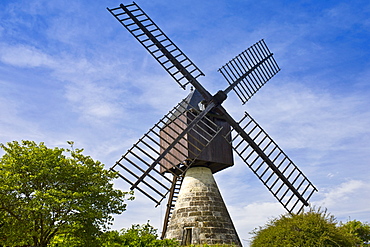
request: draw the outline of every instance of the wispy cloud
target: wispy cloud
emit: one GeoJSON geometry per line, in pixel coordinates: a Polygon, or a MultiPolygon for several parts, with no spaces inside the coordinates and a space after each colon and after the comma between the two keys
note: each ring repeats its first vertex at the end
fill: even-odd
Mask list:
{"type": "Polygon", "coordinates": [[[11,46],[4,44],[0,44],[0,58],[2,62],[13,66],[29,68],[38,67],[55,67],[56,65],[52,57],[42,52],[34,47],[25,45],[17,45],[11,46]]]}
{"type": "Polygon", "coordinates": [[[324,189],[321,200],[315,202],[316,205],[324,207],[341,221],[345,221],[353,219],[361,220],[365,222],[369,220],[363,215],[368,215],[370,211],[367,205],[369,204],[370,200],[366,195],[366,192],[370,190],[370,183],[366,180],[349,180],[337,185],[324,189]]]}
{"type": "Polygon", "coordinates": [[[271,130],[280,139],[284,139],[282,145],[288,148],[308,148],[322,150],[348,148],[344,140],[365,134],[370,134],[367,127],[370,123],[370,112],[365,109],[368,103],[366,93],[356,92],[345,95],[341,94],[336,95],[328,91],[320,91],[309,88],[298,82],[291,82],[281,85],[269,85],[269,89],[261,93],[260,97],[251,103],[250,109],[257,118],[262,118],[262,121],[267,122],[267,128],[271,130]]]}

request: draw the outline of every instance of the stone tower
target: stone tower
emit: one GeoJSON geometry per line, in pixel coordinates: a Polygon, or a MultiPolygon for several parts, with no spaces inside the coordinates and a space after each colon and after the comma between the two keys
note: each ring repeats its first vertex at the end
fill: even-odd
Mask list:
{"type": "Polygon", "coordinates": [[[241,246],[239,238],[213,176],[211,169],[206,167],[192,167],[186,172],[176,204],[166,232],[166,238],[169,239],[173,238],[179,240],[183,245],[198,244],[235,244],[235,246],[241,246]]]}

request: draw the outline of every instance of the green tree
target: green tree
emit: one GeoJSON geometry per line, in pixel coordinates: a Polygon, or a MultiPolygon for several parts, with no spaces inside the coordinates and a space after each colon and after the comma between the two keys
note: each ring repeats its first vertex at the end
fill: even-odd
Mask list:
{"type": "Polygon", "coordinates": [[[101,237],[102,246],[105,247],[164,247],[162,246],[168,247],[172,247],[179,246],[178,241],[166,239],[162,240],[158,240],[157,230],[152,227],[149,223],[142,225],[132,225],[132,227],[128,229],[123,229],[120,231],[111,231],[104,233],[101,237]]]}
{"type": "Polygon", "coordinates": [[[255,236],[252,237],[251,246],[282,246],[286,247],[291,246],[315,246],[319,247],[336,246],[344,247],[349,246],[356,246],[359,242],[359,238],[337,226],[337,222],[334,216],[319,210],[311,209],[310,211],[299,214],[287,214],[271,220],[263,227],[256,229],[251,233],[255,236]]]}
{"type": "Polygon", "coordinates": [[[82,155],[83,149],[72,150],[60,148],[47,148],[43,143],[37,144],[32,141],[23,141],[19,143],[15,141],[0,146],[6,152],[0,159],[0,245],[13,246],[29,245],[42,247],[47,246],[54,237],[58,235],[68,234],[76,238],[82,244],[86,246],[96,246],[99,232],[109,225],[113,219],[111,214],[120,214],[127,208],[124,199],[127,193],[113,188],[112,180],[116,177],[116,173],[104,169],[103,165],[98,161],[94,161],[91,157],[82,155]]]}
{"type": "Polygon", "coordinates": [[[350,233],[354,235],[360,239],[361,243],[362,244],[358,246],[365,246],[366,242],[368,245],[370,241],[370,225],[367,223],[363,223],[359,221],[355,220],[352,220],[340,225],[340,229],[341,228],[345,231],[350,233]]]}

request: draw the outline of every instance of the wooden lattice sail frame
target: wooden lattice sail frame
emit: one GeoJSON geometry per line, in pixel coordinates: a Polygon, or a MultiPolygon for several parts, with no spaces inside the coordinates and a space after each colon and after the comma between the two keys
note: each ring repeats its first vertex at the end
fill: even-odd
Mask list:
{"type": "Polygon", "coordinates": [[[247,112],[241,121],[235,121],[222,105],[230,91],[234,91],[243,105],[274,76],[280,69],[264,40],[259,41],[232,59],[218,70],[230,86],[212,95],[206,90],[198,80],[204,74],[168,37],[135,2],[107,10],[131,33],[184,90],[188,84],[195,88],[193,94],[198,94],[195,105],[190,96],[181,102],[157,123],[111,168],[118,172],[120,177],[130,184],[132,189],[138,190],[159,205],[165,197],[169,196],[164,225],[165,232],[184,175],[191,166],[207,166],[215,173],[233,165],[231,149],[239,156],[289,213],[300,213],[304,207],[309,205],[308,201],[317,189],[302,172],[272,139],[256,122],[247,112]],[[217,154],[217,148],[224,150],[226,157],[217,154]]]}

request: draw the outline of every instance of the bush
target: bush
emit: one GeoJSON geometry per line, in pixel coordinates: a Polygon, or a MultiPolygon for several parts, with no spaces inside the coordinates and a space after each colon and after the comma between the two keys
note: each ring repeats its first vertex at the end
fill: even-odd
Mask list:
{"type": "Polygon", "coordinates": [[[342,228],[338,227],[336,219],[325,211],[323,212],[312,209],[308,212],[299,214],[289,214],[283,215],[278,218],[271,220],[263,227],[256,229],[251,233],[255,235],[252,238],[251,246],[301,246],[339,246],[343,247],[348,246],[355,246],[360,243],[357,237],[342,228]]]}
{"type": "Polygon", "coordinates": [[[149,223],[142,225],[137,224],[128,229],[123,229],[120,231],[109,231],[104,233],[101,237],[101,242],[103,247],[135,247],[164,247],[162,246],[170,247],[179,246],[176,240],[167,240],[169,239],[160,240],[158,239],[157,230],[152,227],[149,223]]]}

